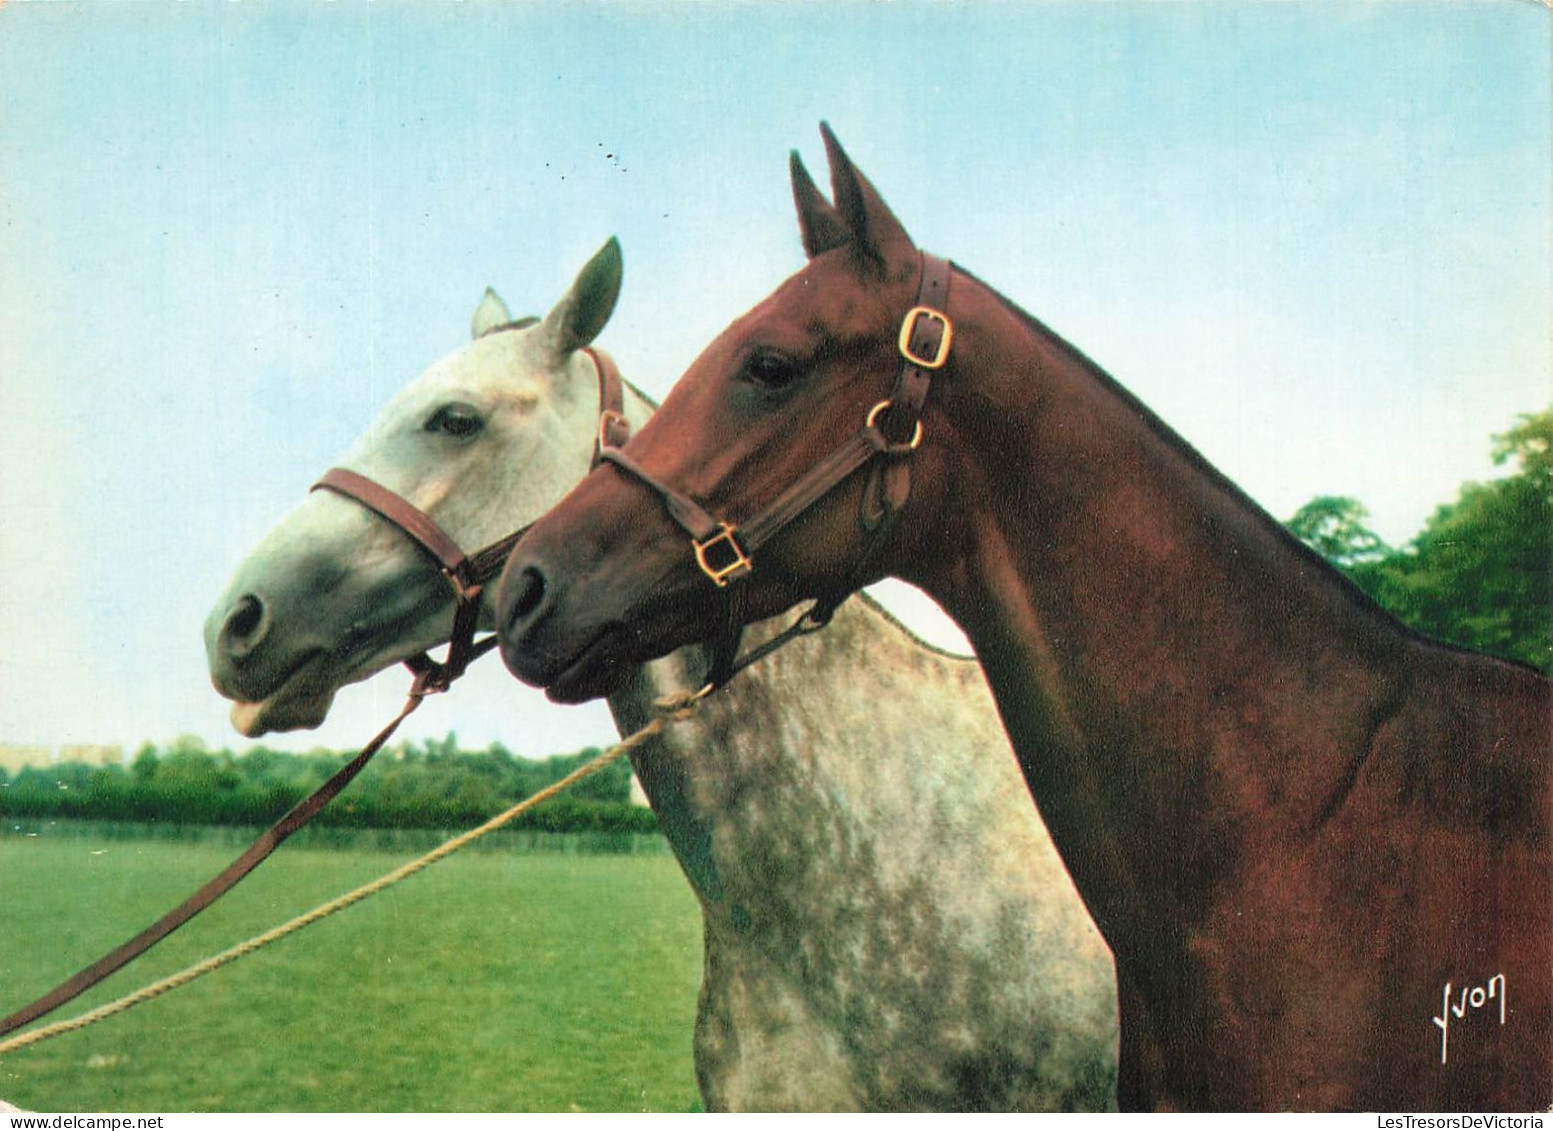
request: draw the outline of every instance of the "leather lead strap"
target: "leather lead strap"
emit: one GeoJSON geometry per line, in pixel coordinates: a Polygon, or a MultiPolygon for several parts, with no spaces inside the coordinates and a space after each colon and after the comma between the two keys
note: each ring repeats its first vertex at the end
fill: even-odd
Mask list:
{"type": "MultiPolygon", "coordinates": [[[[404,662],[415,677],[408,699],[398,715],[345,766],[257,838],[236,860],[199,890],[139,934],[27,1006],[0,1021],[0,1036],[9,1033],[47,1014],[81,994],[151,948],[230,890],[346,787],[427,695],[447,690],[469,665],[498,643],[495,635],[474,642],[483,585],[499,574],[511,550],[528,530],[527,526],[468,556],[428,515],[396,493],[349,469],[331,468],[313,486],[350,498],[399,528],[436,561],[455,588],[456,605],[447,658],[439,663],[424,652],[404,662]]],[[[601,350],[586,350],[595,365],[600,389],[600,421],[595,437],[595,463],[603,450],[629,439],[629,426],[623,412],[623,382],[613,360],[601,350]]]]}
{"type": "Polygon", "coordinates": [[[55,1010],[123,967],[204,910],[244,878],[296,830],[302,827],[353,780],[411,712],[417,708],[423,697],[413,692],[398,716],[361,751],[314,792],[279,819],[225,869],[177,907],[125,943],[25,1007],[0,1021],[0,1035],[7,1034],[55,1010]]]}

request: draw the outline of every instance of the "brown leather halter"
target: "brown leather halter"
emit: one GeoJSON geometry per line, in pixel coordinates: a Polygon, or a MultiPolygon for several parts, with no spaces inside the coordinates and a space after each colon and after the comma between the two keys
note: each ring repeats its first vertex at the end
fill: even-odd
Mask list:
{"type": "MultiPolygon", "coordinates": [[[[343,768],[265,831],[233,863],[178,906],[131,939],[25,1007],[0,1020],[0,1036],[9,1033],[53,1011],[117,971],[205,909],[248,874],[349,784],[424,697],[447,690],[472,661],[495,646],[495,636],[474,642],[482,588],[500,569],[527,526],[468,556],[428,515],[394,492],[355,472],[333,467],[313,486],[349,497],[393,524],[435,559],[453,587],[456,605],[448,655],[439,663],[424,652],[404,662],[416,676],[404,709],[343,768]]],[[[612,359],[601,350],[586,349],[595,366],[600,390],[599,424],[595,434],[593,462],[629,438],[629,425],[624,415],[623,381],[612,359]]]]}
{"type": "MultiPolygon", "coordinates": [[[[706,682],[714,688],[795,635],[822,627],[856,585],[843,585],[835,595],[819,598],[790,629],[744,657],[737,656],[740,627],[737,607],[738,591],[727,587],[752,572],[754,552],[863,466],[877,460],[864,492],[860,522],[874,544],[904,506],[910,491],[910,457],[924,437],[921,415],[933,374],[947,363],[954,330],[946,311],[952,268],[948,260],[922,251],[917,303],[903,317],[898,340],[902,364],[890,397],[872,407],[860,429],[809,470],[755,516],[738,525],[717,518],[684,493],[656,478],[616,447],[602,451],[599,457],[645,484],[662,498],[668,515],[689,535],[698,567],[721,590],[728,590],[722,634],[713,644],[713,665],[706,682]]],[[[866,550],[856,570],[860,576],[871,556],[866,550]]]]}

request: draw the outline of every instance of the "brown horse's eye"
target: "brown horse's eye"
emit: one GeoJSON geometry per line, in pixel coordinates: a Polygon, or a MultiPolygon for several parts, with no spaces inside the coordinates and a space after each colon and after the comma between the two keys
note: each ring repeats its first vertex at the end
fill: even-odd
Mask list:
{"type": "Polygon", "coordinates": [[[797,380],[799,372],[795,363],[783,354],[767,351],[761,351],[750,356],[743,369],[743,376],[752,383],[769,390],[779,390],[787,388],[797,380]]]}
{"type": "Polygon", "coordinates": [[[439,407],[426,422],[424,429],[428,432],[439,433],[459,438],[465,438],[473,435],[482,429],[485,423],[479,413],[470,405],[459,403],[451,403],[439,407]]]}

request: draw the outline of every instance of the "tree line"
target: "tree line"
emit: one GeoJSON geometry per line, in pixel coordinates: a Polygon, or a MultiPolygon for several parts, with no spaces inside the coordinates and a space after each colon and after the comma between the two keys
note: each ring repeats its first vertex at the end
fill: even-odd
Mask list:
{"type": "MultiPolygon", "coordinates": [[[[239,756],[228,749],[210,751],[199,738],[183,737],[165,749],[146,743],[126,766],[64,763],[0,774],[0,817],[252,826],[268,825],[339,769],[351,755],[324,751],[295,755],[258,746],[239,756]]],[[[454,733],[444,739],[402,743],[378,755],[344,793],[318,815],[316,825],[371,828],[465,828],[483,822],[567,775],[599,753],[596,748],[535,760],[516,757],[498,742],[483,750],[460,750],[454,733]]],[[[630,803],[630,765],[618,760],[515,821],[511,827],[548,832],[651,832],[657,828],[652,811],[630,803]]]]}
{"type": "Polygon", "coordinates": [[[1493,437],[1492,456],[1497,465],[1511,467],[1510,473],[1487,483],[1464,483],[1455,501],[1438,507],[1415,538],[1401,547],[1390,547],[1365,525],[1368,509],[1352,497],[1320,496],[1303,506],[1285,525],[1397,618],[1431,638],[1527,664],[1553,675],[1553,409],[1518,417],[1509,431],[1493,437]]]}

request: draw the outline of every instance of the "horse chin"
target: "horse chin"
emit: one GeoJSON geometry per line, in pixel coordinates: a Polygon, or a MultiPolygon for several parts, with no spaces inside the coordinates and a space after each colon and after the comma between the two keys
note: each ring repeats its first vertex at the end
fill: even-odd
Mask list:
{"type": "Polygon", "coordinates": [[[301,696],[281,694],[262,701],[235,703],[230,714],[232,724],[238,732],[251,739],[258,738],[267,733],[317,728],[324,722],[332,705],[335,693],[332,689],[319,694],[301,696]]]}
{"type": "Polygon", "coordinates": [[[573,705],[612,695],[624,686],[636,664],[611,645],[612,635],[607,634],[592,643],[546,684],[545,693],[549,700],[558,704],[573,705]]]}
{"type": "Polygon", "coordinates": [[[708,642],[723,623],[708,613],[711,609],[699,587],[689,596],[674,589],[642,603],[623,619],[611,621],[568,657],[558,652],[525,654],[503,646],[503,657],[513,675],[545,690],[547,698],[558,704],[573,705],[614,695],[627,684],[638,666],[662,657],[690,644],[708,642]]]}

